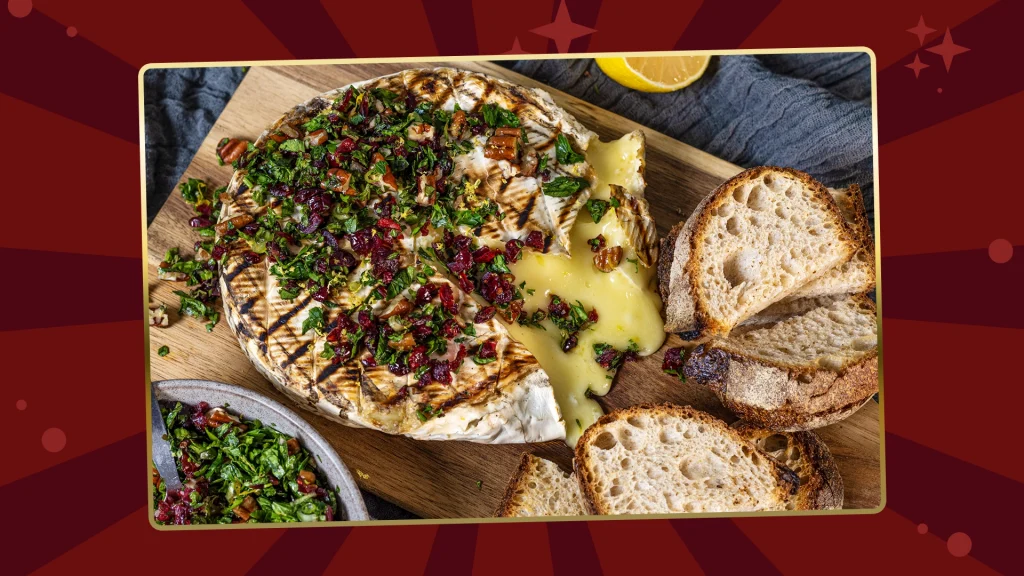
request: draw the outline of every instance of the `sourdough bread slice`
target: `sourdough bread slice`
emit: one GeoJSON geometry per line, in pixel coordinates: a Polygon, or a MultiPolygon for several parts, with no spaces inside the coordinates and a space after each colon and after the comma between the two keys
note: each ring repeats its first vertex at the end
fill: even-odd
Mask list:
{"type": "Polygon", "coordinates": [[[742,421],[737,421],[732,425],[743,437],[768,454],[781,464],[794,471],[801,481],[796,495],[796,509],[841,509],[844,497],[844,485],[835,462],[828,448],[814,432],[807,431],[793,432],[776,432],[742,421]]]}
{"type": "Polygon", "coordinates": [[[875,270],[874,243],[860,187],[855,184],[845,189],[828,189],[844,218],[854,234],[858,247],[852,258],[828,271],[824,275],[809,282],[784,299],[788,301],[825,295],[861,293],[871,291],[875,286],[875,270]]]}
{"type": "Polygon", "coordinates": [[[666,305],[665,331],[679,333],[685,340],[698,340],[711,336],[728,334],[731,329],[766,307],[790,295],[804,285],[850,259],[859,247],[858,241],[826,188],[807,174],[790,168],[756,167],[745,171],[723,184],[702,201],[683,225],[674,229],[667,240],[673,245],[663,247],[659,261],[660,290],[666,305]]]}
{"type": "Polygon", "coordinates": [[[580,499],[578,485],[573,475],[567,474],[556,464],[528,453],[524,453],[517,469],[513,475],[495,515],[497,517],[564,516],[577,516],[587,514],[580,499]]]}
{"type": "Polygon", "coordinates": [[[844,419],[861,407],[878,391],[877,326],[875,304],[864,295],[850,295],[806,312],[771,323],[742,325],[727,337],[714,338],[694,348],[684,361],[684,374],[690,380],[709,387],[730,410],[743,419],[773,430],[791,431],[818,428],[844,419]]]}
{"type": "Polygon", "coordinates": [[[750,443],[720,420],[690,407],[645,404],[634,406],[607,414],[586,430],[576,446],[574,467],[584,503],[590,513],[601,515],[773,510],[793,509],[799,480],[796,474],[750,443]]]}

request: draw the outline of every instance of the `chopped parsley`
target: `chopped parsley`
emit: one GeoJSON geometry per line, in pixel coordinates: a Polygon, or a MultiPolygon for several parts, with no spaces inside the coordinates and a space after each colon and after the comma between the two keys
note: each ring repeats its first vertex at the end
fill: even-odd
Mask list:
{"type": "Polygon", "coordinates": [[[504,127],[519,127],[520,123],[519,119],[514,112],[505,109],[495,104],[484,104],[481,109],[484,122],[489,126],[493,128],[504,127]]]}
{"type": "Polygon", "coordinates": [[[563,134],[559,134],[556,139],[556,158],[559,164],[564,165],[579,163],[585,160],[585,156],[574,151],[567,137],[563,134]]]}
{"type": "Polygon", "coordinates": [[[542,190],[545,195],[559,198],[572,196],[572,195],[589,186],[589,182],[585,179],[580,177],[572,177],[560,176],[553,179],[549,182],[542,183],[542,190]]]}
{"type": "Polygon", "coordinates": [[[170,352],[170,350],[168,346],[164,345],[159,348],[157,353],[160,357],[164,357],[168,355],[170,352]]]}
{"type": "Polygon", "coordinates": [[[594,223],[599,223],[609,208],[609,202],[604,200],[596,199],[588,199],[585,206],[592,218],[594,223]]]}
{"type": "Polygon", "coordinates": [[[165,422],[173,456],[177,464],[179,478],[186,485],[180,492],[168,491],[163,481],[154,473],[153,499],[155,521],[160,524],[212,524],[327,521],[341,519],[336,492],[318,472],[316,460],[298,441],[256,420],[242,420],[221,409],[210,409],[204,401],[192,408],[179,403],[161,403],[160,410],[165,422]]]}

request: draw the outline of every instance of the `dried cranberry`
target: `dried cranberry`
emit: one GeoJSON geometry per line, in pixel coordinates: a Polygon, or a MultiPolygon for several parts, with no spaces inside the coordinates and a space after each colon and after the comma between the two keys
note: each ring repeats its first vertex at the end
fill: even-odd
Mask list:
{"type": "Polygon", "coordinates": [[[334,520],[334,516],[333,507],[329,505],[325,507],[325,520],[329,522],[334,520]]]}
{"type": "Polygon", "coordinates": [[[497,254],[494,250],[486,246],[483,246],[472,252],[472,258],[475,263],[482,263],[491,262],[497,254]]]}
{"type": "Polygon", "coordinates": [[[465,272],[460,272],[458,275],[458,282],[460,289],[465,292],[470,293],[474,291],[475,287],[473,280],[469,278],[465,272]]]}
{"type": "Polygon", "coordinates": [[[327,272],[327,268],[328,268],[326,259],[322,258],[316,260],[314,267],[316,271],[322,274],[327,272]]]}
{"type": "Polygon", "coordinates": [[[379,228],[386,229],[390,229],[400,231],[401,229],[400,225],[392,219],[385,217],[383,217],[378,219],[377,223],[376,223],[379,228]]]}
{"type": "Polygon", "coordinates": [[[338,144],[336,151],[342,153],[349,153],[353,151],[356,147],[356,143],[353,139],[349,138],[343,138],[338,144]]]}
{"type": "Polygon", "coordinates": [[[268,192],[273,196],[280,197],[285,197],[290,196],[293,192],[289,185],[285,183],[279,183],[271,185],[267,188],[268,192]]]}
{"type": "Polygon", "coordinates": [[[607,370],[611,369],[619,354],[615,349],[610,348],[597,356],[596,361],[603,368],[607,370]]]}
{"type": "Polygon", "coordinates": [[[453,291],[450,285],[446,284],[441,284],[439,290],[439,297],[442,305],[445,310],[454,315],[458,312],[458,308],[455,299],[453,291]]]}
{"type": "Polygon", "coordinates": [[[598,321],[599,317],[597,312],[596,309],[591,309],[588,313],[588,318],[589,322],[595,323],[598,321]]]}
{"type": "Polygon", "coordinates": [[[464,272],[473,266],[473,256],[467,247],[456,251],[453,260],[448,262],[447,266],[450,271],[456,273],[464,272]]]}
{"type": "Polygon", "coordinates": [[[319,192],[316,188],[303,188],[298,191],[295,195],[295,202],[302,204],[307,203],[311,197],[315,194],[319,192]]]}
{"type": "Polygon", "coordinates": [[[328,167],[328,163],[323,159],[313,159],[310,164],[315,168],[320,169],[324,169],[328,167]]]}
{"type": "Polygon", "coordinates": [[[277,244],[273,243],[269,243],[267,246],[269,259],[274,262],[278,262],[285,259],[284,253],[277,244]]]}
{"type": "Polygon", "coordinates": [[[606,245],[606,240],[602,234],[600,234],[589,241],[590,246],[592,252],[598,252],[603,249],[606,245]]]}
{"type": "Polygon", "coordinates": [[[667,371],[672,370],[681,373],[683,368],[683,348],[670,348],[665,353],[662,366],[662,370],[667,371]]]}
{"type": "Polygon", "coordinates": [[[211,254],[212,258],[219,260],[223,255],[226,251],[225,247],[221,245],[217,245],[212,248],[211,254]]]}
{"type": "Polygon", "coordinates": [[[450,365],[448,360],[436,360],[431,362],[431,370],[430,370],[433,381],[445,384],[450,384],[452,381],[452,376],[450,370],[450,365]]]}
{"type": "Polygon", "coordinates": [[[258,222],[253,222],[249,224],[242,227],[241,230],[247,234],[252,235],[256,234],[259,231],[260,227],[258,222]]]}
{"type": "Polygon", "coordinates": [[[488,340],[481,345],[477,353],[477,356],[482,359],[496,358],[497,354],[496,351],[496,347],[497,343],[493,340],[488,340]]]}
{"type": "Polygon", "coordinates": [[[192,479],[193,475],[199,468],[198,463],[192,461],[187,451],[188,441],[183,441],[180,446],[181,450],[180,464],[182,471],[185,475],[186,479],[192,479]]]}
{"type": "Polygon", "coordinates": [[[243,253],[243,257],[245,262],[251,265],[259,263],[263,260],[263,256],[260,254],[250,250],[243,253]]]}
{"type": "Polygon", "coordinates": [[[310,234],[314,233],[323,221],[322,217],[317,213],[312,213],[309,218],[308,224],[305,227],[299,228],[299,231],[304,234],[310,234]]]}
{"type": "Polygon", "coordinates": [[[567,353],[576,347],[578,343],[578,337],[575,333],[569,335],[562,344],[561,348],[563,352],[567,353]]]}
{"type": "Polygon", "coordinates": [[[373,271],[375,276],[385,281],[385,283],[389,283],[399,268],[399,258],[391,257],[394,252],[392,249],[384,246],[378,246],[373,249],[371,253],[371,262],[373,266],[373,271]]]}
{"type": "Polygon", "coordinates": [[[358,254],[362,256],[368,255],[372,247],[372,230],[369,228],[364,228],[349,235],[349,240],[354,251],[358,254]]]}
{"type": "Polygon", "coordinates": [[[196,207],[196,211],[200,213],[201,215],[206,217],[210,217],[212,210],[212,204],[204,204],[196,207]]]}
{"type": "Polygon", "coordinates": [[[569,305],[559,299],[556,303],[557,296],[552,295],[551,302],[548,308],[548,313],[551,317],[558,318],[564,318],[568,316],[570,310],[569,305]]]}
{"type": "Polygon", "coordinates": [[[332,266],[352,269],[357,264],[355,257],[345,250],[338,249],[333,253],[330,259],[330,263],[332,266]]]}
{"type": "Polygon", "coordinates": [[[481,310],[475,315],[474,319],[474,323],[485,323],[491,320],[495,315],[498,309],[494,306],[487,306],[481,310]]]}
{"type": "Polygon", "coordinates": [[[207,218],[198,216],[190,219],[189,222],[190,227],[195,228],[205,228],[210,226],[213,224],[211,220],[207,218]]]}
{"type": "Polygon", "coordinates": [[[371,356],[367,356],[362,359],[361,362],[364,367],[375,367],[377,364],[375,359],[371,356]]]}
{"type": "Polygon", "coordinates": [[[312,296],[313,299],[319,302],[324,302],[328,300],[330,296],[328,286],[325,285],[316,291],[312,296]]]}
{"type": "Polygon", "coordinates": [[[326,244],[334,248],[338,248],[338,240],[336,236],[328,230],[324,228],[321,232],[322,235],[326,244]]]}
{"type": "Polygon", "coordinates": [[[421,306],[430,302],[438,294],[438,286],[435,284],[429,283],[423,285],[417,290],[416,299],[416,305],[421,306]]]}
{"type": "Polygon", "coordinates": [[[515,263],[519,260],[524,243],[517,239],[513,239],[506,242],[505,253],[506,260],[510,263],[515,263]]]}
{"type": "Polygon", "coordinates": [[[347,342],[342,342],[335,346],[334,347],[335,355],[332,359],[332,363],[336,364],[348,361],[352,356],[353,349],[351,343],[347,342]]]}
{"type": "Polygon", "coordinates": [[[389,363],[388,368],[391,373],[400,376],[404,376],[410,373],[410,366],[406,364],[397,362],[394,362],[390,364],[389,363]]]}
{"type": "Polygon", "coordinates": [[[426,346],[416,346],[409,355],[408,360],[409,369],[415,370],[428,363],[429,360],[426,354],[426,346]]]}
{"type": "Polygon", "coordinates": [[[461,327],[457,321],[453,318],[449,318],[442,326],[442,334],[448,339],[452,339],[458,336],[461,332],[461,327]]]}
{"type": "Polygon", "coordinates": [[[368,311],[364,310],[360,310],[357,315],[357,319],[359,326],[365,329],[370,328],[373,324],[372,317],[368,311]]]}
{"type": "Polygon", "coordinates": [[[503,275],[491,272],[486,272],[481,279],[480,294],[491,303],[502,305],[511,302],[515,295],[515,289],[511,282],[503,275]]]}
{"type": "Polygon", "coordinates": [[[544,251],[545,238],[541,232],[536,230],[529,233],[524,244],[538,251],[544,251]]]}
{"type": "Polygon", "coordinates": [[[413,323],[412,330],[414,337],[421,339],[429,336],[433,334],[433,328],[424,320],[420,320],[413,323]]]}

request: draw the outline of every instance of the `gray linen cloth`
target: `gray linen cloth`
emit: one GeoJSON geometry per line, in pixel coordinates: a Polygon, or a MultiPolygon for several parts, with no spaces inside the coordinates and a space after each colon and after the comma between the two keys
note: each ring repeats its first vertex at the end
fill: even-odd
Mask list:
{"type": "MultiPolygon", "coordinates": [[[[741,166],[770,165],[788,166],[807,171],[830,187],[861,184],[869,214],[873,214],[873,186],[870,58],[864,53],[811,54],[714,57],[703,77],[684,90],[665,94],[640,93],[622,87],[605,76],[591,59],[503,61],[504,66],[741,166]]],[[[150,223],[167,198],[244,75],[240,68],[149,70],[144,77],[147,198],[147,215],[150,223]]],[[[371,494],[363,492],[371,517],[378,519],[408,519],[416,516],[371,494]]]]}

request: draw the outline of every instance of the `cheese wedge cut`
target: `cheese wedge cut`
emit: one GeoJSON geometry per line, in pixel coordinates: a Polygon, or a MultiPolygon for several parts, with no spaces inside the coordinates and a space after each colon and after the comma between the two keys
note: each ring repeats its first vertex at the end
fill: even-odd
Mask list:
{"type": "MultiPolygon", "coordinates": [[[[610,209],[597,224],[589,214],[581,212],[571,231],[569,257],[548,253],[525,252],[522,260],[511,266],[517,282],[525,282],[526,293],[524,310],[546,307],[553,293],[566,302],[581,302],[587,310],[597,309],[599,321],[580,333],[578,345],[568,352],[562,352],[560,331],[548,319],[542,322],[544,329],[509,324],[509,332],[534,355],[550,378],[566,427],[566,442],[573,447],[586,428],[603,415],[600,405],[588,395],[602,396],[609,391],[614,375],[595,361],[594,344],[608,344],[623,351],[635,342],[642,357],[659,350],[665,338],[660,310],[662,302],[653,287],[654,268],[642,265],[637,256],[637,248],[630,245],[629,236],[615,210],[610,209]],[[603,234],[607,247],[623,246],[623,255],[619,266],[607,273],[596,269],[588,240],[603,234]]],[[[586,151],[587,161],[594,167],[596,182],[590,198],[608,201],[611,197],[611,186],[619,186],[645,206],[643,199],[644,138],[639,130],[612,142],[591,141],[586,151]]]]}

